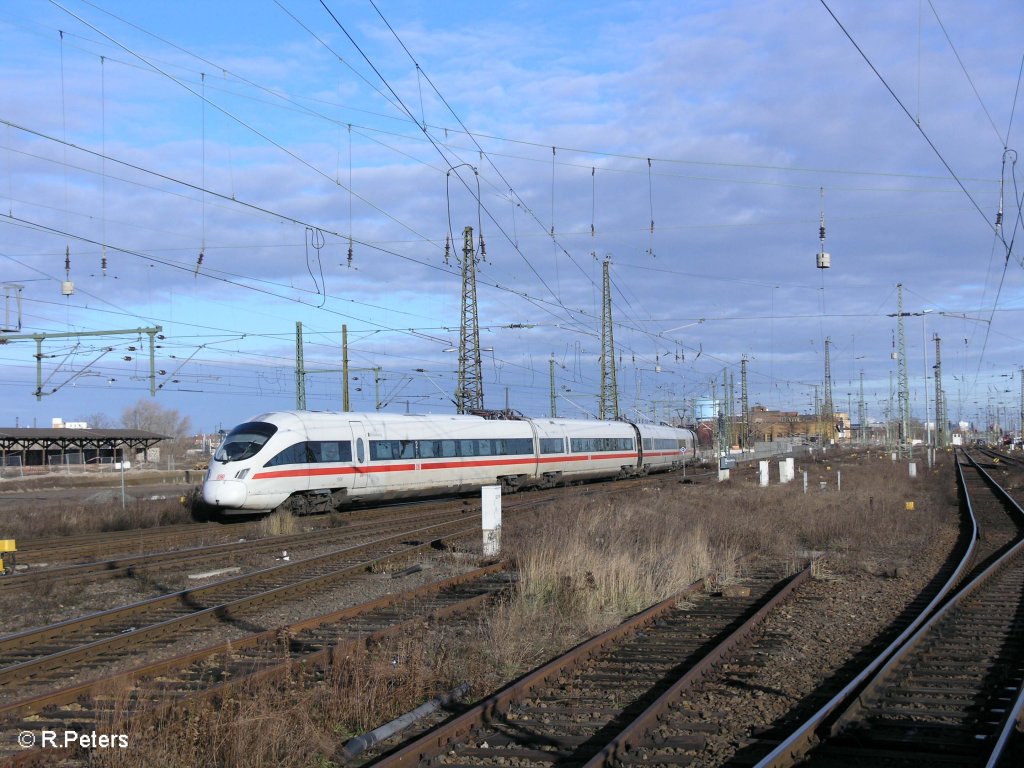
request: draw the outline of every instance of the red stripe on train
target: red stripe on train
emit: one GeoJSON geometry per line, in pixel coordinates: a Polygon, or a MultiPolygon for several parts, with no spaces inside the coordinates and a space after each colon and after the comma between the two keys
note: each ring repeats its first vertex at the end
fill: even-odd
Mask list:
{"type": "MultiPolygon", "coordinates": [[[[529,457],[512,459],[469,461],[452,461],[436,462],[426,458],[421,465],[421,470],[442,469],[449,469],[461,467],[507,466],[520,464],[531,465],[537,463],[545,464],[567,462],[621,459],[637,460],[637,454],[633,453],[613,454],[557,456],[539,458],[529,457]]],[[[364,467],[351,466],[269,471],[253,474],[252,479],[271,479],[301,477],[313,477],[327,475],[360,474],[372,474],[382,472],[415,471],[416,467],[412,464],[389,465],[383,464],[364,467]]]]}

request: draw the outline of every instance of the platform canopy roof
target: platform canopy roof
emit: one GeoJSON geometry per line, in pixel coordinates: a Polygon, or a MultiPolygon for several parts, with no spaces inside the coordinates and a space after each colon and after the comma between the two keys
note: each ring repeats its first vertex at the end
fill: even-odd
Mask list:
{"type": "Polygon", "coordinates": [[[64,452],[77,449],[97,449],[121,446],[131,449],[146,449],[157,443],[171,437],[146,431],[125,429],[27,428],[0,427],[0,450],[11,452],[35,450],[51,451],[58,450],[64,452]]]}

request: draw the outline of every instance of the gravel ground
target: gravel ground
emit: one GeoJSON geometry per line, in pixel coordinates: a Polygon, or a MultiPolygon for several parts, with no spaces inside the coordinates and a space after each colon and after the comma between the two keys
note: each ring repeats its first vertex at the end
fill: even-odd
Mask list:
{"type": "MultiPolygon", "coordinates": [[[[706,737],[705,749],[694,754],[694,766],[725,766],[739,756],[739,762],[746,765],[772,748],[758,743],[758,737],[777,727],[795,726],[822,705],[835,690],[820,692],[821,686],[868,647],[878,652],[891,640],[885,631],[941,567],[956,541],[957,528],[952,518],[929,543],[926,550],[912,554],[894,578],[893,572],[874,574],[854,569],[839,561],[819,567],[817,577],[797,593],[796,599],[767,618],[757,633],[757,639],[702,684],[697,692],[680,704],[687,720],[713,724],[711,731],[700,730],[706,737]]],[[[665,724],[658,733],[667,736],[689,732],[680,720],[665,724]]],[[[641,762],[657,764],[657,758],[642,748],[636,756],[641,762]]]]}
{"type": "MultiPolygon", "coordinates": [[[[957,534],[956,507],[947,510],[943,522],[926,546],[907,552],[892,548],[859,554],[855,561],[834,557],[818,568],[817,577],[800,590],[797,598],[763,622],[753,645],[748,645],[680,704],[681,719],[662,724],[660,735],[686,733],[685,722],[702,724],[697,730],[707,738],[703,751],[686,753],[698,767],[748,763],[769,750],[758,737],[776,738],[781,727],[796,724],[822,704],[831,693],[816,693],[836,672],[854,661],[869,645],[880,650],[886,643],[886,629],[917,596],[940,567],[954,545],[957,534]]],[[[119,669],[131,668],[149,660],[192,650],[248,632],[349,605],[467,570],[476,560],[432,553],[419,559],[432,567],[402,580],[369,576],[318,596],[275,607],[260,615],[246,616],[244,622],[195,631],[174,644],[118,664],[119,669]]],[[[641,746],[631,756],[631,761],[657,763],[657,756],[641,746]]],[[[22,688],[19,698],[30,693],[22,688]]],[[[67,685],[79,681],[69,677],[67,685]]]]}
{"type": "MultiPolygon", "coordinates": [[[[417,554],[395,566],[395,572],[416,563],[424,567],[421,571],[399,578],[392,578],[390,573],[370,574],[347,580],[335,588],[295,598],[286,602],[245,612],[236,620],[205,627],[197,627],[176,635],[164,645],[145,645],[136,653],[106,664],[100,668],[68,674],[62,681],[62,687],[75,685],[103,675],[126,671],[147,663],[183,654],[317,615],[325,614],[391,594],[397,593],[463,573],[476,568],[481,559],[479,552],[464,553],[432,552],[417,554]]],[[[53,690],[52,684],[37,687],[25,682],[15,690],[0,692],[0,704],[53,690]]]]}

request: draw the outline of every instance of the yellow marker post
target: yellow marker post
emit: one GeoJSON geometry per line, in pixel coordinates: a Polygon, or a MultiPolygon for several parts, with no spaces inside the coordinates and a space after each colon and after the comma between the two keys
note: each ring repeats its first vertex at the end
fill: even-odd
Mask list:
{"type": "Polygon", "coordinates": [[[15,565],[16,541],[13,539],[0,539],[0,574],[14,573],[15,565]]]}
{"type": "Polygon", "coordinates": [[[915,507],[915,503],[912,501],[909,501],[905,502],[905,510],[908,511],[914,511],[915,507]]]}

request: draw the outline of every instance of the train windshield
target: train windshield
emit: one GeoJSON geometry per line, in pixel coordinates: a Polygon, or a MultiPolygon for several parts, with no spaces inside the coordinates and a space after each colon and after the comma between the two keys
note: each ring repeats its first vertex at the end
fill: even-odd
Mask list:
{"type": "Polygon", "coordinates": [[[222,463],[247,459],[257,454],[272,435],[277,431],[277,427],[271,424],[263,422],[248,422],[235,427],[226,437],[214,456],[215,460],[222,463]]]}

